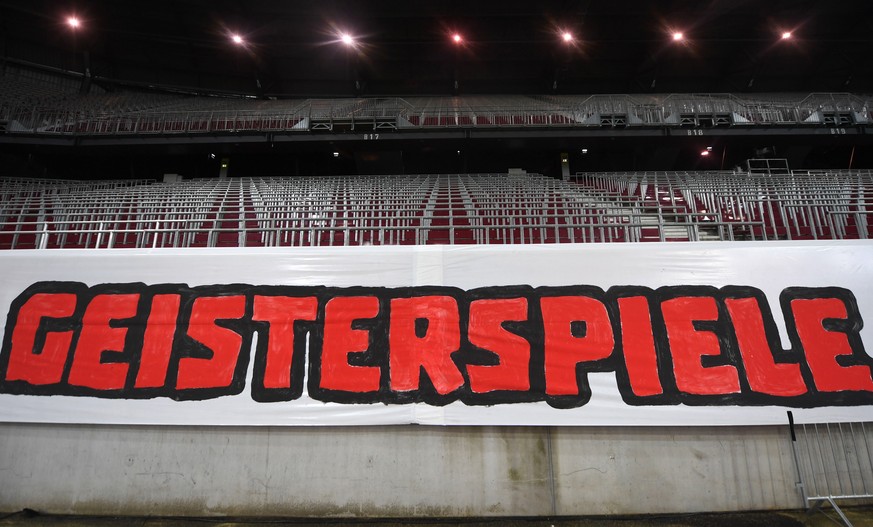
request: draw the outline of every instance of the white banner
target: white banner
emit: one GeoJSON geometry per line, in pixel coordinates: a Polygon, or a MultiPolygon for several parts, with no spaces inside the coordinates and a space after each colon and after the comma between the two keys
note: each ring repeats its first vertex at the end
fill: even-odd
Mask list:
{"type": "Polygon", "coordinates": [[[410,423],[460,425],[684,425],[785,424],[788,409],[802,422],[873,420],[873,361],[864,347],[873,340],[862,319],[873,316],[873,244],[866,241],[574,245],[338,247],[322,248],[5,251],[1,255],[0,313],[6,315],[0,354],[0,421],[74,423],[240,425],[361,425],[410,423]]]}

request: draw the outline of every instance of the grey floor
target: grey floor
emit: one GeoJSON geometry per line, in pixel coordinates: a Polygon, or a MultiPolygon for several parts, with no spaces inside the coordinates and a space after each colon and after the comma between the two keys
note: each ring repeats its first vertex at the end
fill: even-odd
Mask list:
{"type": "MultiPolygon", "coordinates": [[[[119,527],[123,526],[152,527],[201,527],[205,526],[238,527],[280,526],[285,525],[298,527],[309,526],[341,525],[433,527],[451,525],[470,527],[593,527],[597,526],[614,527],[640,527],[651,526],[674,527],[696,526],[719,527],[818,527],[842,525],[835,511],[830,508],[810,514],[800,510],[732,513],[685,514],[631,517],[627,518],[611,517],[567,518],[474,518],[452,519],[339,519],[247,518],[237,519],[208,517],[188,518],[120,517],[96,516],[68,516],[44,514],[29,510],[14,512],[0,513],[0,527],[119,527]]],[[[859,507],[846,507],[842,510],[855,527],[873,527],[873,506],[859,507]]]]}

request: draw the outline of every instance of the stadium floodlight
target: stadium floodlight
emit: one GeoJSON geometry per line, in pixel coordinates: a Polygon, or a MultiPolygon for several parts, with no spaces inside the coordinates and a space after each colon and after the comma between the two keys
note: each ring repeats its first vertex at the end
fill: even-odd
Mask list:
{"type": "Polygon", "coordinates": [[[675,42],[680,42],[685,40],[685,37],[683,33],[678,31],[674,31],[672,34],[672,40],[675,42]]]}
{"type": "Polygon", "coordinates": [[[243,45],[245,42],[244,38],[240,35],[235,33],[231,35],[231,39],[234,44],[239,45],[243,45]]]}
{"type": "Polygon", "coordinates": [[[350,34],[346,33],[341,33],[339,36],[342,43],[346,45],[347,46],[352,46],[355,44],[355,40],[350,34]]]}
{"type": "Polygon", "coordinates": [[[454,33],[452,36],[452,41],[457,44],[459,44],[463,42],[463,37],[458,33],[454,33]]]}
{"type": "Polygon", "coordinates": [[[563,31],[561,35],[562,40],[566,43],[570,43],[574,40],[574,36],[568,31],[563,31]]]}
{"type": "Polygon", "coordinates": [[[66,20],[67,25],[73,29],[78,29],[81,25],[81,21],[78,17],[74,16],[69,16],[66,20]]]}
{"type": "Polygon", "coordinates": [[[788,31],[783,31],[781,34],[781,39],[784,40],[789,40],[793,37],[792,32],[788,31]]]}

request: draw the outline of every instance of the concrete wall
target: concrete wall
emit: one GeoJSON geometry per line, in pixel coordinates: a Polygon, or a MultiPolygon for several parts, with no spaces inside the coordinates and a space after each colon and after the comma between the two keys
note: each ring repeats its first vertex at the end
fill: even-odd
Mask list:
{"type": "Polygon", "coordinates": [[[788,433],[784,427],[642,428],[425,427],[415,426],[338,428],[134,427],[67,425],[0,424],[0,511],[14,511],[27,507],[50,513],[166,515],[369,516],[587,515],[737,510],[800,507],[788,433]]]}

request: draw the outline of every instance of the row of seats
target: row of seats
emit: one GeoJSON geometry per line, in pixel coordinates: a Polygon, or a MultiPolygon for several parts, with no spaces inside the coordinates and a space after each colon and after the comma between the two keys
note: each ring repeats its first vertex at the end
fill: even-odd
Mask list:
{"type": "Polygon", "coordinates": [[[28,197],[6,200],[1,207],[0,248],[52,248],[258,246],[475,243],[540,243],[617,240],[627,236],[617,217],[609,217],[605,204],[579,201],[566,184],[538,176],[511,176],[483,175],[372,177],[313,177],[218,180],[197,180],[174,184],[145,184],[125,188],[46,193],[31,192],[28,197]]]}
{"type": "Polygon", "coordinates": [[[357,122],[392,128],[538,126],[674,126],[793,125],[845,125],[873,123],[873,99],[849,94],[760,94],[744,96],[720,94],[513,96],[509,95],[444,97],[325,99],[260,99],[237,97],[198,96],[157,92],[132,92],[92,93],[85,95],[16,75],[0,76],[0,119],[10,122],[7,131],[55,134],[102,134],[195,133],[331,129],[357,122]]]}
{"type": "Polygon", "coordinates": [[[164,183],[146,181],[82,182],[0,179],[0,249],[316,246],[457,244],[513,244],[727,240],[828,239],[870,238],[873,215],[873,174],[869,171],[820,173],[796,172],[781,176],[723,172],[584,174],[566,182],[532,174],[485,174],[209,179],[164,183]]]}
{"type": "MultiPolygon", "coordinates": [[[[698,239],[754,239],[777,240],[832,239],[870,239],[873,220],[873,171],[860,171],[787,171],[783,173],[725,172],[700,173],[686,172],[589,173],[577,175],[574,179],[581,187],[601,189],[636,200],[647,210],[654,210],[666,218],[681,218],[696,225],[698,239]]],[[[648,232],[643,237],[660,237],[660,233],[648,232]]]]}
{"type": "MultiPolygon", "coordinates": [[[[81,82],[74,79],[46,74],[43,75],[8,67],[0,77],[0,104],[11,105],[26,105],[55,104],[60,100],[74,97],[78,94],[81,82]]],[[[103,91],[96,87],[95,91],[103,91]]]]}

